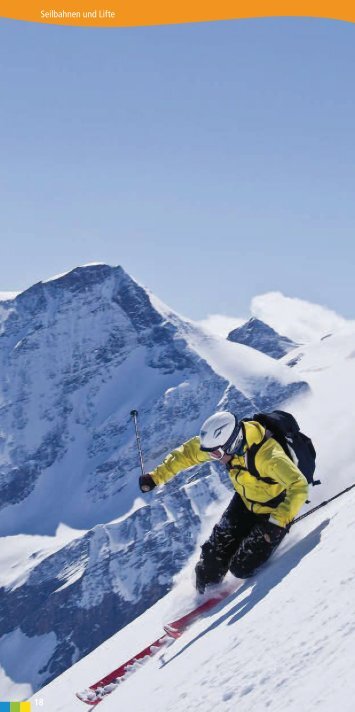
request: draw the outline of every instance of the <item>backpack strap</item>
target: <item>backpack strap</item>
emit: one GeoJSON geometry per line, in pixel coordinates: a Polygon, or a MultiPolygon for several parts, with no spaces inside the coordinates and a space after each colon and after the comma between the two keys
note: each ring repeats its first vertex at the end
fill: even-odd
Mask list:
{"type": "MultiPolygon", "coordinates": [[[[277,482],[275,480],[269,477],[262,477],[256,467],[255,462],[256,456],[261,447],[273,436],[271,432],[265,428],[265,434],[261,442],[253,445],[246,450],[245,457],[247,469],[252,476],[269,484],[274,484],[277,482]]],[[[242,420],[242,425],[245,437],[245,428],[242,420]]]]}

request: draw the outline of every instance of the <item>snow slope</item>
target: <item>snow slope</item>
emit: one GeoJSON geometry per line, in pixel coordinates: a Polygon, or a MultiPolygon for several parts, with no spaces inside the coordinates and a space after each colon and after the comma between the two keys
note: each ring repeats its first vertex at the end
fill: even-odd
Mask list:
{"type": "MultiPolygon", "coordinates": [[[[256,577],[240,584],[240,588],[210,614],[198,622],[166,651],[147,663],[100,704],[100,712],[115,712],[119,709],[139,712],[185,712],[186,708],[199,712],[235,712],[262,712],[271,709],[275,712],[310,710],[354,712],[355,677],[353,673],[355,620],[353,603],[355,595],[355,571],[353,551],[355,494],[335,502],[294,527],[272,561],[256,577]]],[[[74,697],[74,691],[84,688],[160,635],[163,622],[171,619],[174,606],[181,608],[181,598],[188,604],[188,583],[182,583],[174,591],[122,631],[37,694],[43,701],[43,712],[79,712],[89,708],[74,697]]]]}
{"type": "MultiPolygon", "coordinates": [[[[248,712],[287,711],[354,712],[355,678],[353,670],[355,655],[355,567],[354,546],[355,524],[355,489],[294,526],[275,555],[265,568],[246,582],[211,614],[198,622],[166,651],[150,661],[127,680],[100,705],[99,712],[115,712],[119,709],[141,712],[185,712],[187,708],[196,712],[248,712]]],[[[318,474],[324,484],[311,492],[312,506],[355,481],[355,441],[353,435],[353,408],[355,377],[355,330],[352,323],[342,325],[331,337],[319,340],[299,349],[300,358],[293,368],[311,383],[311,392],[292,402],[292,410],[315,441],[318,452],[318,474]]],[[[192,604],[195,598],[191,581],[193,566],[198,554],[197,548],[186,567],[177,578],[175,588],[141,616],[38,693],[43,702],[43,712],[74,712],[89,709],[74,696],[75,690],[82,690],[162,634],[162,623],[173,619],[192,604]]],[[[206,523],[206,532],[219,515],[222,504],[210,506],[206,523]]]]}
{"type": "MultiPolygon", "coordinates": [[[[298,361],[293,369],[310,384],[310,394],[303,398],[302,396],[292,404],[292,410],[299,419],[305,432],[311,434],[318,451],[317,461],[318,472],[324,484],[319,490],[314,490],[315,495],[311,498],[317,501],[325,492],[330,495],[355,479],[354,399],[355,389],[355,324],[350,322],[332,335],[312,343],[306,347],[300,347],[292,353],[298,361]]],[[[285,356],[281,361],[286,362],[290,356],[285,356]]]]}

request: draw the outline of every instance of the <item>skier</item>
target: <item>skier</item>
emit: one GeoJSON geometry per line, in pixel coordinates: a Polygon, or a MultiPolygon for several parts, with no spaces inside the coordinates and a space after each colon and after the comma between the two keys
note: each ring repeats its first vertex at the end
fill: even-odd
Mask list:
{"type": "Polygon", "coordinates": [[[205,462],[218,460],[226,465],[233,486],[236,491],[229,505],[214,528],[208,540],[202,545],[200,558],[195,568],[197,590],[202,594],[208,585],[221,583],[228,570],[238,578],[244,579],[252,575],[258,567],[268,559],[287,533],[290,524],[307,499],[308,483],[306,478],[267,429],[255,420],[239,421],[232,412],[220,411],[209,417],[203,424],[199,435],[192,438],[170,453],[161,464],[148,474],[140,475],[139,482],[140,490],[145,493],[166,482],[183,470],[205,462]]]}

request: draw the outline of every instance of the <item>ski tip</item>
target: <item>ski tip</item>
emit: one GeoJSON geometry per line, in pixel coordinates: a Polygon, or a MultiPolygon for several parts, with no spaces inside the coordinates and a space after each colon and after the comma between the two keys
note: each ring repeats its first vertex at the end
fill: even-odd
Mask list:
{"type": "Polygon", "coordinates": [[[90,705],[91,706],[95,706],[101,702],[101,698],[98,698],[94,691],[88,689],[81,692],[76,692],[75,694],[78,699],[86,704],[90,705]]]}

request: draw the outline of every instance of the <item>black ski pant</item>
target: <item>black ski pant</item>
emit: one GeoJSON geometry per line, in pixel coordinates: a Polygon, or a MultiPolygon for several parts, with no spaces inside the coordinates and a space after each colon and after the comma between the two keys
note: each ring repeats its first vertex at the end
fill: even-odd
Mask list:
{"type": "Polygon", "coordinates": [[[253,575],[256,569],[266,562],[286,534],[287,530],[269,523],[269,515],[254,514],[247,509],[240,496],[236,493],[219,521],[214,527],[210,537],[202,546],[200,559],[196,566],[196,587],[202,593],[206,585],[221,582],[228,570],[235,576],[243,579],[253,575]]]}

